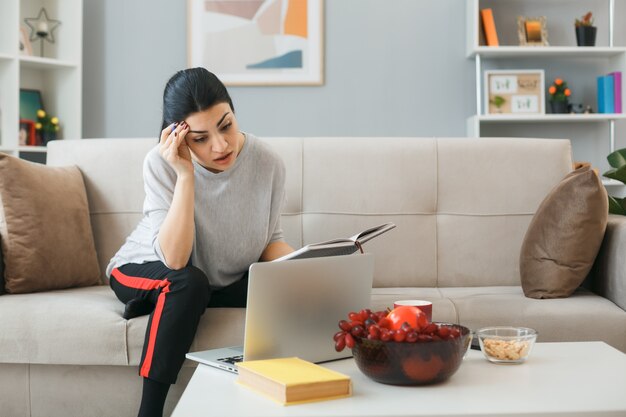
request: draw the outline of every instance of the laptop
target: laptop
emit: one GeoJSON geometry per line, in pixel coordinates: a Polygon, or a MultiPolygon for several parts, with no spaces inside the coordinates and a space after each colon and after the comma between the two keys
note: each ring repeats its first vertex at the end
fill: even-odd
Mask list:
{"type": "Polygon", "coordinates": [[[236,363],[243,360],[255,360],[294,356],[316,363],[351,357],[350,351],[335,352],[333,336],[338,330],[338,320],[345,319],[350,311],[358,311],[370,305],[373,280],[374,261],[373,254],[360,254],[274,262],[254,263],[249,270],[248,296],[243,346],[222,348],[198,352],[191,352],[186,355],[188,359],[232,372],[237,373],[236,363]]]}

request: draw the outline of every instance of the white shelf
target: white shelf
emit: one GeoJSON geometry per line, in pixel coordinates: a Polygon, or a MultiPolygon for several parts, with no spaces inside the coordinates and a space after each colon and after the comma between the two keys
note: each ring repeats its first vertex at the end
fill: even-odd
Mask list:
{"type": "MultiPolygon", "coordinates": [[[[503,114],[485,114],[484,75],[486,70],[542,69],[553,73],[549,77],[564,77],[575,85],[580,95],[577,99],[585,103],[595,104],[597,76],[619,70],[626,76],[626,46],[615,46],[613,38],[615,23],[622,26],[625,16],[615,16],[615,0],[596,1],[592,0],[563,1],[557,6],[547,6],[551,12],[559,8],[567,15],[574,9],[586,10],[601,5],[607,7],[608,18],[597,24],[608,33],[608,42],[599,46],[588,47],[568,46],[517,46],[511,34],[517,32],[515,17],[526,0],[495,1],[491,0],[466,0],[466,57],[475,61],[476,113],[467,118],[466,134],[471,137],[481,137],[483,132],[488,136],[496,136],[500,133],[523,138],[527,131],[539,132],[543,130],[552,131],[550,124],[557,125],[558,129],[572,123],[583,124],[595,124],[580,129],[586,135],[593,135],[592,131],[608,130],[607,138],[597,142],[600,148],[594,150],[592,165],[603,166],[606,160],[599,160],[597,155],[607,155],[615,150],[616,123],[626,119],[626,114],[541,114],[537,115],[503,114]],[[499,46],[481,45],[480,8],[492,8],[495,16],[501,17],[497,30],[506,36],[500,37],[506,43],[499,46]],[[568,73],[576,73],[578,79],[569,80],[568,73]]],[[[552,19],[552,30],[573,30],[572,19],[552,19]]],[[[536,1],[527,9],[531,16],[540,16],[545,12],[544,2],[536,1]]],[[[605,186],[623,189],[624,184],[616,180],[602,179],[605,186]]],[[[566,45],[574,39],[561,36],[554,44],[566,45]]],[[[626,84],[622,83],[622,97],[626,97],[626,84]]],[[[568,132],[580,130],[573,126],[569,126],[568,132]]],[[[575,160],[586,157],[573,155],[575,160]]],[[[544,90],[551,84],[547,80],[544,90]]],[[[543,97],[548,97],[545,90],[543,97]]]]}
{"type": "Polygon", "coordinates": [[[27,68],[40,69],[46,69],[69,68],[76,68],[80,65],[67,61],[59,60],[55,59],[38,57],[34,56],[20,56],[19,60],[22,65],[27,68]]]}
{"type": "Polygon", "coordinates": [[[19,131],[20,109],[20,89],[40,90],[44,109],[49,114],[58,117],[60,121],[59,139],[82,138],[82,96],[83,0],[0,0],[0,109],[2,113],[0,129],[0,150],[15,156],[45,156],[48,149],[44,146],[20,146],[19,131]],[[33,55],[24,55],[18,48],[21,28],[30,33],[24,22],[24,18],[37,16],[42,7],[46,8],[50,19],[57,19],[62,23],[54,33],[55,44],[46,43],[43,57],[37,55],[42,51],[38,40],[32,46],[33,55]]]}
{"type": "Polygon", "coordinates": [[[38,153],[47,152],[47,147],[45,146],[19,146],[18,149],[19,152],[36,152],[38,153]]]}
{"type": "Polygon", "coordinates": [[[492,114],[488,115],[472,116],[480,122],[491,123],[506,123],[517,122],[522,123],[553,122],[557,122],[561,123],[566,122],[605,122],[613,120],[626,120],[626,114],[558,114],[530,115],[492,114]]]}
{"type": "Polygon", "coordinates": [[[500,46],[496,47],[480,46],[469,51],[468,57],[473,58],[479,53],[482,57],[495,59],[500,58],[515,58],[536,57],[555,58],[572,57],[581,58],[585,57],[596,58],[606,58],[620,55],[626,53],[626,47],[576,47],[578,46],[566,47],[538,46],[500,46]]]}

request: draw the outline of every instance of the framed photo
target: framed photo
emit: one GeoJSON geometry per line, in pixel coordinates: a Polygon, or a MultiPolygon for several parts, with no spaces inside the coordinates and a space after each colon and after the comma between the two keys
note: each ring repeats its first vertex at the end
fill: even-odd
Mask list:
{"type": "Polygon", "coordinates": [[[24,55],[31,56],[32,54],[32,45],[30,41],[29,37],[26,31],[23,27],[20,27],[19,40],[19,47],[20,55],[24,55]]]}
{"type": "Polygon", "coordinates": [[[20,119],[19,130],[19,146],[28,146],[37,145],[37,139],[35,126],[35,122],[31,120],[24,119],[20,119]]]}
{"type": "Polygon", "coordinates": [[[520,46],[548,46],[547,20],[545,16],[539,17],[528,17],[518,16],[517,20],[518,22],[518,37],[520,46]]]}
{"type": "Polygon", "coordinates": [[[485,114],[503,114],[530,115],[545,114],[545,98],[544,91],[545,87],[544,80],[545,77],[544,70],[490,70],[484,72],[485,98],[485,114]]]}
{"type": "Polygon", "coordinates": [[[212,72],[227,85],[323,85],[323,15],[323,0],[265,0],[243,1],[203,0],[188,0],[188,66],[193,67],[201,66],[212,72]]]}
{"type": "Polygon", "coordinates": [[[42,96],[40,90],[26,89],[20,89],[20,113],[19,115],[20,119],[24,119],[33,121],[37,121],[37,111],[43,108],[42,96]]]}

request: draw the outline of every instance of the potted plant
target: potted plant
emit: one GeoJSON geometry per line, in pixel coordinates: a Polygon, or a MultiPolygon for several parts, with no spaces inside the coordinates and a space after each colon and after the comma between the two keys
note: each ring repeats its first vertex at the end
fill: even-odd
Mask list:
{"type": "Polygon", "coordinates": [[[569,98],[571,95],[571,90],[567,87],[567,83],[560,78],[556,78],[553,83],[549,88],[549,101],[552,113],[569,113],[569,98]]]}
{"type": "Polygon", "coordinates": [[[59,130],[59,119],[55,116],[51,116],[46,113],[42,108],[37,111],[37,121],[35,125],[36,131],[39,138],[39,144],[46,145],[49,141],[57,139],[55,138],[59,130]]]}
{"type": "Polygon", "coordinates": [[[596,37],[597,27],[593,26],[593,16],[591,11],[589,11],[581,18],[575,20],[575,25],[576,37],[578,46],[595,46],[595,41],[596,37]]]}
{"type": "MultiPolygon", "coordinates": [[[[626,147],[613,152],[606,157],[612,169],[604,173],[603,175],[608,178],[614,179],[626,184],[626,147]]],[[[614,214],[626,215],[626,198],[620,198],[609,196],[609,213],[614,214]]]]}

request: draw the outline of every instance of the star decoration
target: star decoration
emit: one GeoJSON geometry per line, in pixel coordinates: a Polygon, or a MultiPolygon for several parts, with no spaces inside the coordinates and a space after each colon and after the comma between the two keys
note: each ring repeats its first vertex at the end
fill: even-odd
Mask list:
{"type": "Polygon", "coordinates": [[[25,18],[24,20],[27,26],[31,29],[30,40],[34,41],[38,39],[44,39],[51,43],[55,43],[54,35],[54,31],[61,23],[59,20],[51,19],[48,16],[46,9],[42,7],[37,17],[35,18],[25,18]]]}

